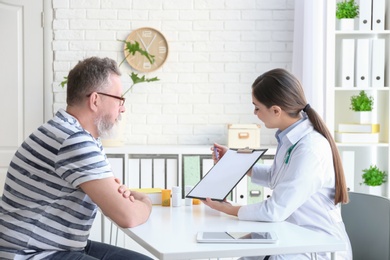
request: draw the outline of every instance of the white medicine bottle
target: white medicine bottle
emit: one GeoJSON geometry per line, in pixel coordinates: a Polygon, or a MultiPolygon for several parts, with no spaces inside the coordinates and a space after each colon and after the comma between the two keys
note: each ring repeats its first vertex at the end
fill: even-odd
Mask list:
{"type": "MultiPolygon", "coordinates": [[[[185,188],[185,196],[189,194],[188,193],[192,190],[193,187],[189,185],[186,185],[185,188]]],[[[191,206],[192,204],[192,198],[185,198],[185,205],[187,206],[191,206]]]]}
{"type": "Polygon", "coordinates": [[[181,190],[179,186],[173,186],[172,189],[172,206],[175,207],[181,206],[181,199],[182,201],[181,194],[181,190]]]}

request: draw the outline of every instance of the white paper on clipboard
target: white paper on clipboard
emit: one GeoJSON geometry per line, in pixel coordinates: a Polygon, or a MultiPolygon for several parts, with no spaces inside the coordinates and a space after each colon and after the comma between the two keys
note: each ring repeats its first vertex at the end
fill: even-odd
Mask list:
{"type": "Polygon", "coordinates": [[[261,149],[251,150],[239,149],[229,149],[224,155],[210,170],[194,187],[185,197],[203,199],[209,198],[221,201],[225,199],[232,190],[245,175],[248,171],[261,157],[268,149],[261,149]]]}

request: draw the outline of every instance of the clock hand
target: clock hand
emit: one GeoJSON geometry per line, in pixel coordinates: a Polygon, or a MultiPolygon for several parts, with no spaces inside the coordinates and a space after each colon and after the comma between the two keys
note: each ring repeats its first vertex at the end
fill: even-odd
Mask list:
{"type": "Polygon", "coordinates": [[[147,48],[146,46],[146,51],[149,52],[148,50],[149,48],[152,44],[155,39],[157,34],[155,34],[153,38],[149,44],[147,48]]]}
{"type": "Polygon", "coordinates": [[[140,36],[137,31],[137,35],[141,41],[142,44],[147,51],[147,49],[146,44],[144,42],[142,38],[141,36],[140,38],[140,36]]]}

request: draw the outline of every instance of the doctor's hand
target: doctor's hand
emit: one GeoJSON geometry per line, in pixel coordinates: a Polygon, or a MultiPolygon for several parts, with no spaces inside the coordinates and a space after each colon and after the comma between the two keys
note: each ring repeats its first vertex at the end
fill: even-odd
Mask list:
{"type": "Polygon", "coordinates": [[[224,213],[229,215],[238,216],[238,212],[241,206],[234,206],[230,203],[225,200],[226,201],[214,201],[209,198],[206,198],[206,200],[202,200],[203,203],[213,209],[224,213]]]}
{"type": "Polygon", "coordinates": [[[228,148],[228,147],[215,143],[214,144],[210,149],[214,152],[212,152],[212,157],[214,161],[215,164],[219,159],[223,157],[223,155],[227,152],[228,148]]]}

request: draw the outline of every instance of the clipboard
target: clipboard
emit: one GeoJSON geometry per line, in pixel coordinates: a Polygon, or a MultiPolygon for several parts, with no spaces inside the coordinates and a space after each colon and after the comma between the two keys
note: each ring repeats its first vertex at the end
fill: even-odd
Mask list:
{"type": "Polygon", "coordinates": [[[269,149],[255,149],[244,148],[240,149],[229,149],[224,155],[209,171],[193,188],[186,196],[186,198],[193,198],[202,199],[211,198],[212,200],[223,201],[248,171],[264,154],[269,149]]]}

